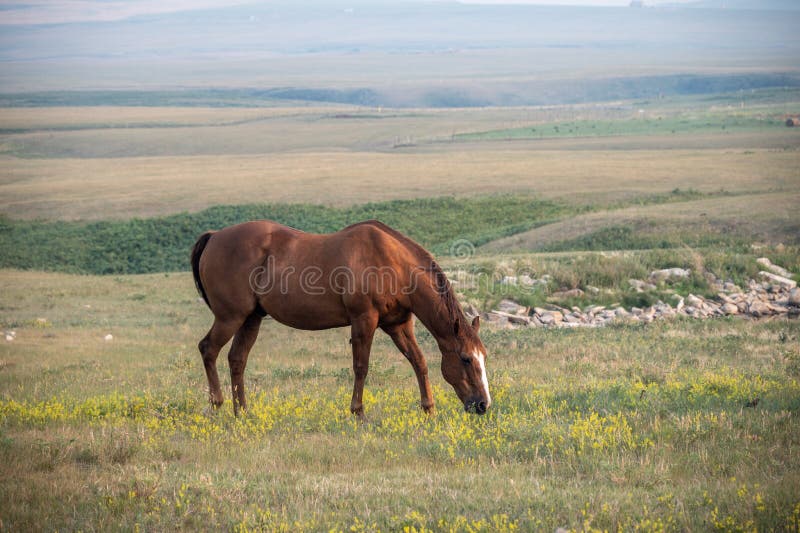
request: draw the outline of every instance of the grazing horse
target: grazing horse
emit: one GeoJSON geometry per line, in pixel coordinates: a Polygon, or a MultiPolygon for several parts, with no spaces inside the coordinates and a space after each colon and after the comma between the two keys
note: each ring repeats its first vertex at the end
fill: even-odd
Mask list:
{"type": "Polygon", "coordinates": [[[375,329],[381,328],[413,366],[420,387],[421,407],[429,413],[434,407],[426,360],[415,339],[414,316],[432,333],[442,354],[441,370],[446,381],[452,385],[466,410],[484,414],[491,404],[485,367],[486,351],[478,336],[479,320],[467,321],[444,273],[428,252],[406,236],[378,221],[371,220],[351,225],[333,234],[310,234],[270,221],[263,220],[244,223],[201,235],[194,246],[191,257],[194,278],[198,291],[214,314],[214,324],[199,345],[209,384],[210,402],[217,407],[223,402],[216,366],[218,352],[233,337],[228,359],[230,367],[234,412],[246,408],[243,375],[249,353],[256,339],[262,319],[269,315],[279,322],[297,329],[316,330],[350,326],[355,380],[350,408],[353,413],[363,418],[362,396],[375,329]]]}

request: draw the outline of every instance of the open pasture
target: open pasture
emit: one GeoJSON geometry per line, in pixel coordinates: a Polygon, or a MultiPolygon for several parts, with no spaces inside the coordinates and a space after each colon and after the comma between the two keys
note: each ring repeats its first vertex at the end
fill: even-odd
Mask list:
{"type": "Polygon", "coordinates": [[[755,92],[746,110],[728,105],[727,98],[681,99],[634,103],[518,108],[394,110],[348,106],[251,108],[172,108],[122,107],[0,108],[0,214],[15,219],[97,220],[155,216],[203,209],[210,206],[260,202],[297,202],[341,206],[377,201],[449,195],[464,196],[520,192],[580,205],[600,205],[675,189],[733,193],[796,192],[799,132],[782,125],[781,116],[796,107],[797,91],[776,94],[755,92]],[[681,125],[674,134],[663,124],[668,122],[681,125]],[[526,138],[531,128],[549,134],[526,138]],[[521,137],[502,133],[527,132],[521,137]]]}
{"type": "MultiPolygon", "coordinates": [[[[366,391],[367,424],[358,424],[348,413],[352,376],[349,331],[299,332],[266,320],[245,374],[252,409],[241,419],[233,418],[224,352],[219,361],[227,401],[219,412],[210,411],[197,343],[212,321],[187,272],[93,276],[0,269],[0,327],[13,338],[0,344],[0,530],[310,530],[358,531],[593,530],[796,530],[800,525],[800,424],[800,327],[797,320],[680,320],[579,330],[482,328],[494,405],[484,418],[466,414],[439,372],[439,351],[423,327],[417,332],[431,370],[438,413],[422,415],[414,372],[385,335],[376,337],[366,391]]],[[[196,236],[216,215],[226,220],[270,202],[292,220],[325,230],[356,215],[380,215],[435,249],[447,271],[499,274],[515,265],[553,278],[545,289],[525,296],[507,285],[462,287],[466,299],[488,310],[503,296],[542,306],[554,290],[595,286],[600,293],[561,304],[648,305],[679,290],[704,295],[711,290],[702,269],[742,284],[757,274],[761,254],[797,273],[798,131],[757,121],[785,112],[786,103],[769,101],[738,125],[675,132],[624,130],[638,115],[638,105],[456,110],[381,110],[341,106],[274,108],[82,108],[0,109],[0,232],[30,227],[38,246],[7,240],[7,256],[35,255],[48,270],[98,271],[66,263],[54,244],[65,242],[98,264],[80,224],[59,221],[96,221],[95,238],[119,244],[108,272],[131,271],[131,258],[153,257],[136,239],[174,214],[181,225],[158,250],[173,253],[170,271],[189,251],[171,239],[183,231],[196,236]],[[675,266],[693,269],[685,284],[639,295],[628,287],[628,278],[645,279],[651,269],[675,266]],[[479,134],[578,122],[607,128],[602,136],[566,131],[547,138],[484,138],[479,134]],[[467,236],[484,245],[465,263],[441,253],[454,238],[467,236]]],[[[722,100],[683,102],[704,119],[718,113],[722,100]]],[[[644,109],[675,118],[674,102],[644,109]]]]}
{"type": "Polygon", "coordinates": [[[647,9],[428,2],[188,2],[22,2],[0,7],[0,531],[563,531],[800,531],[800,323],[796,318],[746,319],[776,312],[795,317],[794,293],[756,282],[765,256],[800,281],[800,228],[798,224],[800,129],[783,125],[800,110],[796,6],[787,0],[738,0],[722,9],[647,4],[647,9]],[[423,327],[416,330],[429,364],[437,410],[431,417],[421,413],[416,379],[407,361],[382,332],[375,339],[365,396],[366,424],[348,413],[353,376],[348,329],[301,333],[266,319],[245,373],[250,410],[234,418],[224,349],[218,363],[227,400],[217,412],[209,406],[206,376],[196,347],[213,320],[187,273],[189,249],[201,232],[254,218],[272,218],[306,231],[330,232],[361,219],[380,218],[434,252],[464,304],[477,308],[558,305],[572,319],[614,309],[604,328],[505,327],[486,318],[481,329],[494,405],[484,417],[467,414],[441,375],[438,348],[423,327]],[[759,298],[737,303],[738,316],[695,321],[687,316],[711,316],[702,307],[722,289],[741,297],[751,286],[759,298]],[[659,301],[686,308],[674,319],[655,317],[659,301]],[[673,279],[659,280],[650,273],[663,268],[688,269],[673,279]]]}
{"type": "Polygon", "coordinates": [[[2,271],[2,328],[16,331],[16,341],[0,343],[0,470],[0,521],[8,529],[76,529],[397,530],[406,527],[422,530],[601,529],[685,530],[726,529],[793,530],[800,519],[797,409],[800,405],[800,332],[797,321],[748,322],[733,319],[586,330],[483,330],[482,337],[490,348],[489,371],[495,405],[484,418],[467,415],[438,372],[438,353],[430,336],[417,331],[429,360],[438,410],[430,419],[419,411],[416,384],[410,366],[382,334],[376,338],[366,395],[369,423],[359,425],[347,411],[351,377],[348,331],[298,332],[268,320],[252,353],[245,379],[253,405],[246,416],[234,420],[229,400],[218,413],[208,412],[205,379],[195,345],[210,323],[210,313],[197,299],[189,274],[101,277],[2,271]]]}

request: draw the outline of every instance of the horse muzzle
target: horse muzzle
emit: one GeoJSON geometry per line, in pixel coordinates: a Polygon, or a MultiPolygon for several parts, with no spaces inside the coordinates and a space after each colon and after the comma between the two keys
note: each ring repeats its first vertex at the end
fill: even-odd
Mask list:
{"type": "Polygon", "coordinates": [[[480,399],[474,399],[466,401],[464,405],[467,412],[476,413],[474,414],[482,415],[486,413],[489,406],[486,400],[480,399]]]}

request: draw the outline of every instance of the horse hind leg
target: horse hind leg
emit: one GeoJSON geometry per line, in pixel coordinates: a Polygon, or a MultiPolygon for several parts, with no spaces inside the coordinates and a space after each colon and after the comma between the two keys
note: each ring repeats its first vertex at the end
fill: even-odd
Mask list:
{"type": "Polygon", "coordinates": [[[227,343],[237,330],[242,323],[234,321],[221,321],[216,318],[208,333],[199,343],[198,348],[201,354],[207,377],[209,386],[209,399],[211,404],[215,407],[219,407],[223,402],[223,398],[220,386],[219,378],[216,366],[216,361],[220,350],[227,343]]]}
{"type": "Polygon", "coordinates": [[[377,314],[372,314],[368,313],[351,320],[352,324],[351,331],[351,340],[353,355],[354,385],[350,411],[364,421],[363,400],[363,391],[368,369],[371,346],[378,319],[377,314]]]}
{"type": "Polygon", "coordinates": [[[236,333],[230,350],[228,356],[231,378],[232,395],[234,410],[234,414],[238,417],[239,409],[247,409],[244,385],[244,371],[246,366],[249,353],[257,338],[262,320],[262,316],[257,313],[252,313],[245,321],[236,333]]]}

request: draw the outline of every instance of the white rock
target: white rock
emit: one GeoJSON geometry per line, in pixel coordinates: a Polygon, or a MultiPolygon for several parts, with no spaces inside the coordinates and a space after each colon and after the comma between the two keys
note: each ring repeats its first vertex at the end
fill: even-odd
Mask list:
{"type": "Polygon", "coordinates": [[[487,322],[493,323],[497,325],[501,325],[508,324],[508,317],[494,312],[488,312],[485,316],[487,322]]]}
{"type": "Polygon", "coordinates": [[[650,273],[649,278],[651,281],[656,282],[685,278],[689,277],[691,272],[689,269],[677,268],[668,268],[666,269],[657,270],[650,273]]]}
{"type": "Polygon", "coordinates": [[[791,279],[768,272],[764,271],[760,271],[759,274],[761,277],[765,278],[771,282],[779,285],[782,287],[791,289],[797,287],[797,282],[791,279]]]}
{"type": "Polygon", "coordinates": [[[738,308],[735,304],[731,303],[725,303],[721,308],[722,312],[726,315],[734,315],[739,313],[739,309],[738,308]]]}
{"type": "Polygon", "coordinates": [[[737,292],[735,293],[741,292],[741,290],[737,285],[732,282],[727,281],[723,285],[723,290],[729,293],[732,293],[737,292]]]}
{"type": "Polygon", "coordinates": [[[589,323],[579,322],[568,322],[566,321],[562,323],[561,322],[560,327],[572,328],[587,327],[594,327],[594,325],[589,323]]]}
{"type": "Polygon", "coordinates": [[[15,340],[15,338],[13,335],[9,334],[5,334],[5,340],[9,342],[11,342],[15,340]]]}
{"type": "Polygon", "coordinates": [[[699,307],[703,304],[703,300],[699,297],[695,295],[691,294],[689,294],[686,298],[686,304],[693,307],[699,307]]]}
{"type": "Polygon", "coordinates": [[[574,288],[576,289],[572,289],[564,291],[559,291],[552,294],[551,297],[556,299],[563,298],[579,297],[583,296],[584,292],[578,288],[574,288]]]}
{"type": "Polygon", "coordinates": [[[751,302],[748,308],[748,313],[756,317],[767,316],[772,314],[772,311],[768,305],[760,300],[755,300],[751,302]]]}
{"type": "Polygon", "coordinates": [[[111,334],[106,334],[104,338],[105,341],[112,341],[113,339],[113,335],[111,334]]]}
{"type": "Polygon", "coordinates": [[[729,303],[734,304],[735,300],[730,296],[724,293],[720,292],[719,294],[718,292],[718,298],[724,303],[729,303]]]}
{"type": "Polygon", "coordinates": [[[788,299],[788,304],[794,306],[800,306],[800,288],[796,288],[792,290],[788,299]]]}
{"type": "Polygon", "coordinates": [[[530,318],[527,316],[508,313],[498,310],[492,310],[491,314],[501,317],[506,318],[510,323],[522,325],[528,325],[530,322],[530,318]]]}
{"type": "Polygon", "coordinates": [[[781,314],[788,313],[788,308],[784,306],[772,304],[771,303],[766,305],[768,305],[768,306],[774,314],[781,314]]]}
{"type": "Polygon", "coordinates": [[[511,314],[516,315],[528,315],[528,308],[517,303],[512,300],[506,299],[502,299],[498,304],[497,309],[502,312],[511,314]]]}
{"type": "Polygon", "coordinates": [[[792,273],[786,269],[780,266],[773,264],[767,257],[763,257],[756,260],[756,262],[764,267],[771,272],[778,275],[787,278],[792,278],[792,273]]]}

